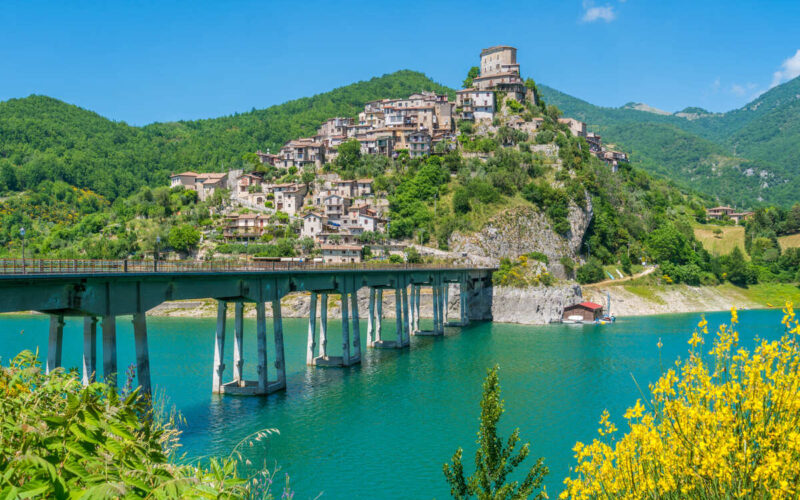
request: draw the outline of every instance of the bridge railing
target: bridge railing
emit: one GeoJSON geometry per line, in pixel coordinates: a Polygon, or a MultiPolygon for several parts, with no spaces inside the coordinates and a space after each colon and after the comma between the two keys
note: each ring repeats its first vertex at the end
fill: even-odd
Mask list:
{"type": "Polygon", "coordinates": [[[385,262],[347,263],[323,263],[311,261],[253,261],[231,260],[204,261],[182,260],[90,260],[70,259],[66,260],[44,259],[0,259],[0,275],[49,275],[131,273],[160,273],[203,272],[279,272],[291,270],[389,270],[440,269],[476,269],[477,266],[433,264],[393,264],[385,262]]]}

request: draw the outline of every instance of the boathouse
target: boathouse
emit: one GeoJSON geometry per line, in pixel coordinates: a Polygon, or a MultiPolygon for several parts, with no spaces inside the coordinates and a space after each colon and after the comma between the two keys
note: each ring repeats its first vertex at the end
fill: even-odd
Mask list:
{"type": "Polygon", "coordinates": [[[593,321],[602,317],[603,311],[603,306],[592,302],[587,301],[578,304],[574,304],[566,307],[563,312],[562,319],[565,320],[574,316],[582,316],[583,321],[593,321]]]}

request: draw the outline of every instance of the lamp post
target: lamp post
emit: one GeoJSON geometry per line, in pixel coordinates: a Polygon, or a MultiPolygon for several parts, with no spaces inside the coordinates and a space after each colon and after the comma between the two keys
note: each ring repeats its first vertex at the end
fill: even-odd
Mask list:
{"type": "Polygon", "coordinates": [[[159,248],[161,240],[160,236],[156,236],[156,242],[154,254],[154,272],[157,272],[157,264],[159,257],[159,248]]]}
{"type": "Polygon", "coordinates": [[[23,274],[26,274],[25,257],[25,232],[26,232],[24,227],[23,226],[20,230],[21,239],[22,247],[22,266],[23,274]]]}

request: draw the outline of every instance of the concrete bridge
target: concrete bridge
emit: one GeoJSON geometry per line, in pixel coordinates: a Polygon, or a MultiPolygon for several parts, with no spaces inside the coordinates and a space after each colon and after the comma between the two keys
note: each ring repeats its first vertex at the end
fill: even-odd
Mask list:
{"type": "Polygon", "coordinates": [[[362,265],[328,266],[288,262],[244,263],[160,262],[148,261],[30,261],[0,261],[0,312],[38,311],[50,315],[46,369],[50,371],[61,365],[64,316],[82,316],[84,320],[82,380],[88,385],[97,372],[97,323],[100,322],[103,350],[102,371],[107,382],[115,383],[117,368],[116,316],[132,315],[137,367],[137,378],[143,392],[151,393],[146,312],[165,301],[187,299],[214,298],[218,303],[211,390],[222,394],[263,395],[286,389],[281,299],[292,292],[308,292],[310,301],[306,363],[313,366],[344,367],[360,363],[362,354],[357,292],[368,287],[367,347],[403,349],[410,344],[410,335],[443,335],[447,317],[448,290],[453,282],[459,286],[460,319],[451,326],[465,326],[472,320],[491,320],[491,276],[493,269],[420,265],[362,265]],[[243,380],[243,308],[247,302],[256,304],[257,380],[243,380]],[[327,306],[331,294],[341,298],[342,344],[340,354],[328,351],[327,306]],[[224,353],[227,309],[232,302],[234,308],[233,363],[231,380],[225,383],[224,353]],[[422,287],[430,287],[433,304],[433,330],[422,332],[418,326],[422,287]],[[392,333],[382,331],[384,293],[394,293],[396,324],[392,333]],[[272,367],[268,361],[266,301],[272,304],[274,349],[272,367]]]}

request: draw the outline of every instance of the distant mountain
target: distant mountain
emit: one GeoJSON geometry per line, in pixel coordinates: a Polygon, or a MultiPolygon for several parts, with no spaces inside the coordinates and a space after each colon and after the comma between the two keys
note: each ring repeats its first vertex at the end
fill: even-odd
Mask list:
{"type": "Polygon", "coordinates": [[[653,172],[716,197],[721,201],[742,206],[753,206],[765,203],[789,205],[799,200],[795,187],[800,181],[800,77],[770,90],[740,109],[725,113],[713,114],[701,108],[687,108],[673,115],[660,114],[631,103],[619,108],[611,108],[596,106],[543,85],[539,86],[545,100],[560,107],[565,114],[585,121],[589,129],[603,135],[604,141],[614,143],[631,154],[632,161],[653,172]]]}
{"type": "Polygon", "coordinates": [[[670,115],[671,113],[648,105],[644,103],[640,103],[630,102],[623,106],[624,109],[632,109],[656,114],[661,115],[670,115]]]}
{"type": "Polygon", "coordinates": [[[78,187],[89,188],[111,199],[129,194],[145,184],[164,185],[170,172],[192,169],[203,171],[219,170],[241,165],[243,153],[270,148],[276,150],[288,140],[313,133],[322,122],[334,116],[355,116],[368,101],[385,98],[400,98],[424,90],[453,94],[452,90],[434,82],[421,73],[405,70],[345,86],[323,93],[263,109],[213,119],[152,124],[142,127],[134,127],[107,119],[95,113],[46,96],[33,96],[0,102],[0,191],[30,188],[45,180],[63,180],[78,187]]]}

